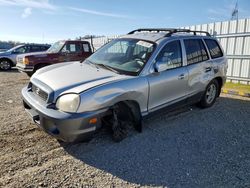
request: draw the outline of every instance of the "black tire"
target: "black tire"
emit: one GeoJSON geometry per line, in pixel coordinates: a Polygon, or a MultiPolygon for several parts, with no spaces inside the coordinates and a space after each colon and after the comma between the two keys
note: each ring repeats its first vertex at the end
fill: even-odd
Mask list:
{"type": "Polygon", "coordinates": [[[219,85],[217,80],[212,80],[208,85],[206,88],[206,89],[199,104],[200,107],[203,108],[207,108],[212,106],[215,102],[217,97],[218,97],[219,89],[219,85]]]}
{"type": "Polygon", "coordinates": [[[34,74],[33,70],[32,72],[26,72],[26,74],[30,77],[34,74]]]}
{"type": "Polygon", "coordinates": [[[38,70],[44,67],[50,65],[48,64],[39,64],[35,66],[33,71],[32,74],[33,74],[38,70]]]}
{"type": "Polygon", "coordinates": [[[0,69],[5,71],[10,70],[12,66],[12,62],[10,60],[6,59],[2,59],[1,61],[0,59],[0,69]]]}

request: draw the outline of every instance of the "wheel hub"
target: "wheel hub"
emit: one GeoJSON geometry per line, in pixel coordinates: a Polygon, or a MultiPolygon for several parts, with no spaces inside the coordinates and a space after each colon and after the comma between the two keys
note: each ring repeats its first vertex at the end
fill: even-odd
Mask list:
{"type": "Polygon", "coordinates": [[[8,70],[10,67],[10,63],[8,61],[4,60],[5,61],[1,61],[0,64],[0,68],[4,70],[8,70]]]}
{"type": "Polygon", "coordinates": [[[208,104],[211,104],[214,100],[216,96],[216,86],[213,84],[211,84],[207,90],[206,95],[206,100],[208,104]]]}

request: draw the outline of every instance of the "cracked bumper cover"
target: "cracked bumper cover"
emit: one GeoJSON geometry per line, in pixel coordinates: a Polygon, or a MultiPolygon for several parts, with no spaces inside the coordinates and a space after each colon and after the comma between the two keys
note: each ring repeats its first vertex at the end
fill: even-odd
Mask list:
{"type": "Polygon", "coordinates": [[[70,113],[64,112],[49,108],[45,105],[40,104],[36,99],[32,97],[32,94],[28,90],[26,86],[22,91],[23,102],[25,110],[31,117],[34,122],[41,128],[46,132],[51,135],[60,140],[67,142],[81,141],[87,138],[94,133],[97,129],[101,127],[101,119],[105,114],[107,110],[105,109],[100,110],[92,112],[76,113],[70,113]],[[93,118],[97,118],[97,122],[94,124],[88,122],[93,118]]]}

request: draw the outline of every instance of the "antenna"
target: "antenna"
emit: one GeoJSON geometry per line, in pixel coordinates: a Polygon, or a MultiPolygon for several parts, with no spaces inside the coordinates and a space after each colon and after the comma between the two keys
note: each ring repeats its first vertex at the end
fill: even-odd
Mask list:
{"type": "Polygon", "coordinates": [[[238,0],[237,0],[234,8],[231,15],[231,20],[238,20],[238,0]]]}

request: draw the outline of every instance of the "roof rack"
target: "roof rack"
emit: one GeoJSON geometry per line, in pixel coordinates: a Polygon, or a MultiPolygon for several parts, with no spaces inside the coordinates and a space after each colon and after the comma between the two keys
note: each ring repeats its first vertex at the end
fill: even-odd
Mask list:
{"type": "Polygon", "coordinates": [[[142,29],[137,29],[132,31],[128,33],[128,35],[133,34],[136,32],[141,32],[145,31],[152,32],[158,32],[156,33],[163,32],[168,32],[165,36],[165,37],[169,37],[173,35],[171,34],[178,33],[194,33],[192,34],[197,35],[197,33],[203,33],[207,35],[205,36],[211,36],[208,32],[204,31],[194,31],[187,29],[183,29],[167,28],[140,28],[142,29]]]}

